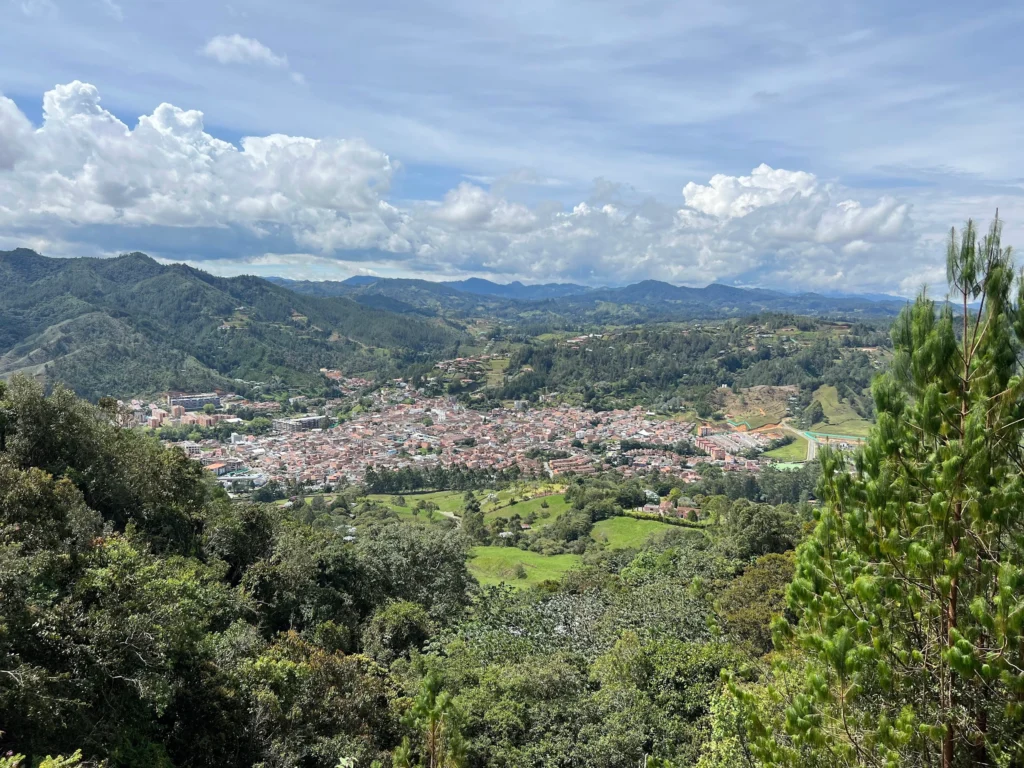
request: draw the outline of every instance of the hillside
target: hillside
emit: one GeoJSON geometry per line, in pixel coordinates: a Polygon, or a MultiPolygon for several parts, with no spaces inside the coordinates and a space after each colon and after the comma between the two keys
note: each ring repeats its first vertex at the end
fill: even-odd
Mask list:
{"type": "Polygon", "coordinates": [[[23,249],[0,254],[0,377],[22,372],[52,382],[60,380],[85,397],[138,394],[171,388],[192,389],[227,385],[230,379],[257,382],[275,380],[295,384],[312,383],[321,367],[341,368],[354,374],[381,371],[454,353],[463,332],[436,319],[413,323],[395,312],[365,306],[348,298],[304,295],[255,277],[218,278],[184,265],[163,266],[140,252],[111,259],[53,259],[23,249]]]}

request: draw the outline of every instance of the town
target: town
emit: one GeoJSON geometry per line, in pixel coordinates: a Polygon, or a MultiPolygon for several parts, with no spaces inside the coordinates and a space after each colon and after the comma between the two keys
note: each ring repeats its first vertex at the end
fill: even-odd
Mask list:
{"type": "MultiPolygon", "coordinates": [[[[717,432],[711,427],[659,416],[641,407],[601,412],[557,404],[536,406],[518,400],[511,406],[483,411],[465,407],[452,397],[426,396],[401,380],[370,394],[370,408],[352,407],[346,417],[329,416],[351,406],[350,398],[326,400],[316,413],[282,415],[279,401],[251,402],[231,394],[171,394],[161,404],[134,401],[128,406],[136,424],[154,429],[190,425],[207,428],[220,424],[240,428],[246,422],[234,414],[242,410],[273,417],[268,435],[233,433],[226,439],[179,440],[172,443],[198,461],[228,489],[241,492],[272,482],[314,489],[362,481],[367,468],[396,470],[404,467],[453,466],[495,471],[517,467],[524,475],[553,477],[615,470],[627,477],[659,472],[696,480],[695,465],[712,462],[728,470],[758,471],[760,464],[754,457],[780,436],[772,432],[717,432]]],[[[369,382],[335,378],[345,392],[358,393],[369,382]]],[[[305,398],[290,398],[289,405],[301,405],[305,398]]]]}

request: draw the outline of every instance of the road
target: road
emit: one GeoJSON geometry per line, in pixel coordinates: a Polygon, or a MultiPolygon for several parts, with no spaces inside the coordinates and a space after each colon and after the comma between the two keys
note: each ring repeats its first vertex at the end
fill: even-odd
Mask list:
{"type": "Polygon", "coordinates": [[[441,510],[438,510],[439,514],[455,521],[457,526],[457,527],[461,527],[461,518],[453,513],[441,510]]]}
{"type": "Polygon", "coordinates": [[[818,448],[818,444],[816,440],[811,438],[807,438],[807,461],[813,461],[816,457],[818,448]]]}
{"type": "Polygon", "coordinates": [[[806,461],[811,461],[816,458],[818,449],[818,443],[813,438],[809,438],[804,432],[792,427],[785,421],[778,426],[797,436],[807,440],[807,450],[806,461]]]}

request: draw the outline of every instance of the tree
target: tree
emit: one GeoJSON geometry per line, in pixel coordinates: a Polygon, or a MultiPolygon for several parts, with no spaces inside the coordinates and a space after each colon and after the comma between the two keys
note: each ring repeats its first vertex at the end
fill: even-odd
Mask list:
{"type": "Polygon", "coordinates": [[[736,639],[750,644],[760,655],[772,651],[771,622],[786,610],[786,590],[793,577],[794,569],[794,559],[792,551],[785,554],[769,554],[761,557],[751,563],[740,577],[732,582],[722,593],[715,604],[727,632],[736,639]]]}
{"type": "Polygon", "coordinates": [[[362,570],[361,583],[374,604],[381,604],[391,600],[406,600],[420,604],[426,608],[432,620],[441,625],[455,620],[469,602],[469,590],[473,580],[466,567],[463,539],[435,526],[389,525],[360,537],[356,545],[356,553],[362,570]]]}
{"type": "Polygon", "coordinates": [[[484,515],[478,503],[474,502],[474,505],[467,505],[462,517],[462,528],[464,533],[473,541],[482,541],[487,538],[487,530],[484,515]]]}
{"type": "MultiPolygon", "coordinates": [[[[73,768],[77,766],[80,768],[85,768],[82,758],[81,750],[77,750],[75,753],[68,757],[59,756],[54,757],[50,756],[45,757],[38,765],[38,768],[73,768]]],[[[26,758],[24,755],[8,753],[6,757],[0,757],[0,768],[29,768],[24,762],[26,758]]]]}
{"type": "Polygon", "coordinates": [[[7,437],[14,429],[16,415],[12,405],[6,398],[8,391],[6,382],[0,380],[0,452],[6,451],[7,437]]]}
{"type": "Polygon", "coordinates": [[[820,423],[826,420],[825,412],[821,403],[819,400],[815,400],[803,411],[802,420],[805,425],[809,427],[815,424],[820,423]]]}
{"type": "Polygon", "coordinates": [[[313,768],[335,768],[341,756],[355,756],[358,765],[366,765],[380,754],[378,743],[389,739],[391,731],[386,687],[368,657],[328,651],[307,641],[294,631],[278,635],[274,643],[260,649],[258,655],[232,659],[232,676],[240,694],[253,715],[251,739],[259,744],[264,757],[258,764],[268,766],[309,766],[313,768]]]}
{"type": "Polygon", "coordinates": [[[419,650],[430,637],[433,631],[432,623],[423,607],[415,603],[404,601],[396,601],[383,606],[376,611],[369,623],[363,637],[364,649],[370,656],[386,664],[415,648],[419,650]]]}
{"type": "Polygon", "coordinates": [[[462,715],[447,692],[441,692],[441,677],[431,671],[422,682],[420,691],[405,719],[405,725],[415,731],[420,759],[418,763],[413,763],[413,746],[408,736],[393,756],[394,768],[411,768],[415,765],[421,768],[463,768],[466,758],[466,745],[461,732],[462,715]]]}
{"type": "Polygon", "coordinates": [[[273,427],[272,421],[270,419],[263,417],[255,417],[249,422],[247,430],[250,434],[259,435],[264,435],[269,433],[273,427]]]}
{"type": "Polygon", "coordinates": [[[793,548],[797,541],[798,523],[788,509],[788,505],[780,505],[776,507],[766,504],[755,504],[745,499],[740,499],[732,503],[728,516],[726,547],[738,558],[745,559],[771,553],[781,553],[793,548]]]}
{"type": "Polygon", "coordinates": [[[265,503],[274,501],[278,499],[284,498],[284,493],[276,480],[272,480],[267,483],[256,490],[252,496],[252,501],[265,503]]]}
{"type": "Polygon", "coordinates": [[[722,522],[724,518],[728,515],[729,502],[727,497],[723,495],[716,495],[707,498],[701,506],[702,510],[702,517],[706,519],[710,519],[712,523],[716,525],[722,522]]]}
{"type": "Polygon", "coordinates": [[[822,509],[812,538],[801,547],[788,603],[800,622],[780,625],[780,632],[809,657],[805,689],[790,701],[783,728],[765,729],[756,746],[760,758],[769,764],[892,765],[1018,765],[1024,757],[1024,515],[1024,451],[1024,385],[1018,356],[1024,342],[1024,285],[1018,282],[1015,301],[1010,297],[1014,279],[1009,250],[1000,245],[999,217],[980,241],[972,221],[949,239],[947,273],[958,316],[948,302],[939,309],[923,295],[902,314],[893,328],[894,359],[891,371],[875,381],[872,389],[878,421],[864,449],[854,456],[852,470],[843,454],[823,451],[822,509]]]}
{"type": "Polygon", "coordinates": [[[271,555],[279,524],[278,508],[264,504],[236,504],[219,510],[220,514],[208,523],[204,536],[206,552],[217,556],[227,563],[229,582],[237,584],[246,570],[256,562],[271,555]]]}

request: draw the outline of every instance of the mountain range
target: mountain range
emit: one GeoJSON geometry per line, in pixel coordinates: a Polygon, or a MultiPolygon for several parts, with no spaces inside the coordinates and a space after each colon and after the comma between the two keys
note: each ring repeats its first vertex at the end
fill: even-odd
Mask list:
{"type": "Polygon", "coordinates": [[[740,317],[764,311],[851,319],[892,317],[904,306],[904,301],[798,294],[716,285],[693,289],[652,280],[617,288],[592,288],[566,283],[540,285],[500,284],[478,278],[452,282],[360,276],[332,283],[243,276],[222,279],[183,264],[164,265],[139,252],[112,258],[50,258],[26,249],[0,252],[0,378],[20,371],[49,382],[61,381],[88,398],[223,387],[242,391],[259,383],[296,386],[320,382],[319,368],[340,368],[352,374],[387,374],[457,354],[460,346],[473,341],[466,329],[473,320],[498,320],[531,332],[596,324],[740,317]]]}
{"type": "Polygon", "coordinates": [[[449,288],[462,293],[527,301],[566,297],[587,293],[593,289],[586,286],[569,283],[556,283],[525,285],[517,280],[506,285],[475,277],[457,281],[409,281],[402,279],[357,275],[342,281],[299,281],[278,277],[268,277],[271,281],[301,292],[314,293],[325,291],[319,295],[345,295],[351,291],[369,287],[382,281],[400,280],[404,283],[410,282],[425,283],[436,286],[449,288]]]}
{"type": "Polygon", "coordinates": [[[216,387],[244,389],[247,382],[305,383],[319,380],[320,367],[343,368],[351,372],[375,372],[455,353],[465,333],[439,318],[413,324],[398,314],[366,306],[346,297],[323,297],[298,293],[256,277],[219,278],[184,265],[162,265],[140,252],[109,259],[89,258],[58,259],[21,249],[0,253],[0,378],[20,371],[50,382],[62,381],[84,397],[133,395],[174,389],[204,390],[216,387]]]}
{"type": "Polygon", "coordinates": [[[829,296],[813,293],[790,294],[777,291],[712,284],[703,288],[678,286],[652,279],[621,287],[592,288],[569,283],[526,285],[519,282],[500,284],[478,278],[448,282],[366,276],[356,276],[343,281],[298,281],[275,277],[267,278],[296,292],[320,296],[347,296],[360,303],[397,312],[462,317],[484,314],[507,320],[536,320],[547,317],[574,322],[636,322],[654,320],[679,320],[741,316],[761,312],[780,312],[816,316],[880,318],[895,316],[905,304],[905,300],[888,296],[829,296]]]}

